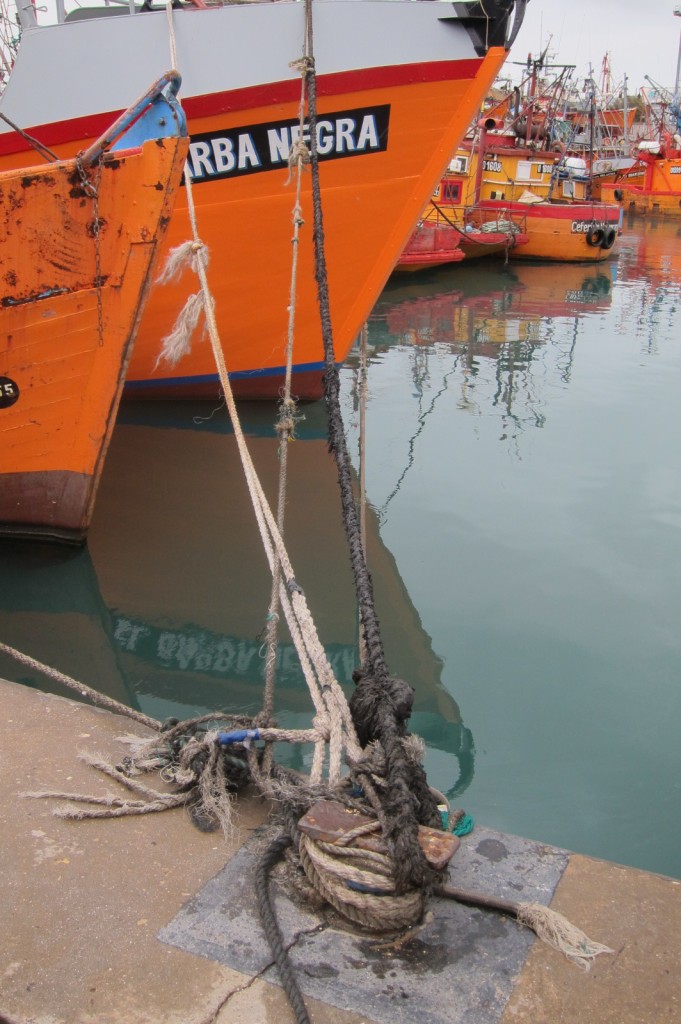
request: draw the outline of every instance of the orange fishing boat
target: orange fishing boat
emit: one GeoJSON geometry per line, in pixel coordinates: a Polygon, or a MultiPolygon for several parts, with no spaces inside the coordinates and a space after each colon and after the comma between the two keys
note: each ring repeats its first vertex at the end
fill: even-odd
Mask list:
{"type": "Polygon", "coordinates": [[[636,162],[629,168],[615,173],[610,181],[603,181],[600,185],[601,196],[604,201],[621,203],[624,210],[640,214],[651,214],[674,218],[681,218],[681,135],[664,132],[660,141],[640,144],[636,162]]]}
{"type": "Polygon", "coordinates": [[[559,115],[573,68],[565,65],[560,75],[546,83],[539,77],[544,65],[544,53],[538,60],[528,59],[529,75],[514,92],[512,101],[508,96],[488,107],[454,154],[436,197],[439,207],[460,216],[468,209],[474,209],[478,218],[493,219],[521,226],[527,241],[508,249],[509,257],[514,260],[533,259],[566,262],[599,262],[608,258],[621,229],[621,212],[618,205],[594,200],[586,161],[575,154],[559,138],[567,127],[559,115]]]}
{"type": "MultiPolygon", "coordinates": [[[[657,85],[647,76],[651,88],[640,89],[647,137],[637,143],[631,166],[601,179],[598,184],[602,198],[607,201],[619,201],[625,210],[638,214],[660,216],[675,219],[681,218],[681,41],[676,70],[676,79],[673,94],[657,85]]],[[[681,7],[677,6],[674,12],[676,16],[681,15],[681,7]]]]}
{"type": "MultiPolygon", "coordinates": [[[[307,110],[302,129],[303,139],[317,146],[323,207],[324,239],[336,360],[345,359],[441,175],[504,60],[522,20],[527,0],[489,0],[485,3],[436,4],[406,0],[327,0],[309,5],[314,31],[314,77],[318,116],[313,140],[307,110]]],[[[276,3],[231,3],[172,11],[172,23],[191,138],[189,161],[200,236],[212,255],[209,273],[227,365],[237,397],[277,397],[283,380],[290,302],[292,217],[296,194],[288,161],[300,130],[301,74],[307,4],[284,0],[276,3]]],[[[67,14],[62,25],[37,26],[34,7],[20,4],[24,26],[16,60],[0,103],[0,112],[53,148],[83,145],[121,104],[122,93],[169,53],[169,27],[165,9],[131,13],[126,6],[105,8],[118,16],[105,18],[81,7],[67,14]],[[93,75],[88,59],[97,53],[97,75],[93,75]],[[49,74],[50,89],[36,88],[49,74]]],[[[179,308],[198,287],[190,274],[175,285],[156,290],[145,313],[128,373],[127,390],[140,397],[215,397],[219,387],[210,346],[199,342],[174,366],[158,361],[162,340],[171,331],[179,308]]],[[[323,349],[314,271],[311,175],[304,174],[301,202],[304,220],[298,252],[293,392],[302,399],[321,396],[323,349]]],[[[28,159],[26,139],[0,124],[0,167],[22,168],[28,159]]],[[[167,245],[174,246],[191,237],[184,195],[173,214],[167,245]]]]}
{"type": "Polygon", "coordinates": [[[534,259],[567,262],[598,262],[608,258],[621,230],[621,209],[617,203],[604,203],[588,198],[589,181],[584,161],[559,152],[539,151],[525,145],[518,145],[518,138],[503,129],[497,129],[495,119],[487,119],[477,126],[476,137],[465,141],[457,151],[440,185],[439,205],[447,210],[462,211],[469,207],[479,211],[479,215],[522,226],[522,233],[527,236],[524,244],[509,248],[510,259],[534,259]]]}
{"type": "Polygon", "coordinates": [[[121,117],[105,135],[75,158],[0,173],[0,266],[2,274],[0,349],[0,535],[79,541],[85,537],[137,327],[181,177],[188,146],[184,118],[173,93],[179,85],[178,75],[167,75],[121,117]]]}

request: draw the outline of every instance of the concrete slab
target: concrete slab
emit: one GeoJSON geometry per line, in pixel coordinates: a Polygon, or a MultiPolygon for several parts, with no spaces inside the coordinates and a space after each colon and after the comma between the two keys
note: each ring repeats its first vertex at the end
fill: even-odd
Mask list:
{"type": "MultiPolygon", "coordinates": [[[[76,759],[81,748],[115,760],[124,751],[115,738],[125,732],[145,732],[126,718],[0,680],[3,726],[0,741],[0,822],[4,883],[0,890],[0,1020],[31,1024],[292,1024],[294,1017],[278,984],[248,904],[252,838],[269,809],[259,800],[239,800],[240,832],[229,847],[220,836],[198,833],[183,811],[104,821],[71,822],[52,817],[52,802],[23,798],[22,792],[47,788],[104,793],[114,787],[76,759]]],[[[405,1020],[446,1024],[494,1021],[509,1024],[681,1024],[681,882],[478,829],[463,844],[453,863],[455,883],[521,900],[535,897],[554,906],[593,938],[616,948],[616,956],[600,957],[587,975],[499,915],[434,901],[424,926],[393,949],[341,929],[330,919],[301,909],[283,892],[278,899],[286,930],[295,942],[294,954],[313,1024],[398,1024],[405,1020]]]]}
{"type": "MultiPolygon", "coordinates": [[[[334,927],[295,903],[275,882],[277,915],[303,993],[342,1009],[366,1014],[381,1024],[411,1024],[417,1014],[421,1024],[439,1024],[444,1020],[457,1024],[497,1024],[533,941],[533,934],[507,918],[442,899],[432,900],[426,922],[404,943],[386,942],[334,927]]],[[[279,984],[269,948],[261,929],[254,896],[255,842],[249,842],[183,909],[158,937],[191,953],[206,956],[243,973],[259,975],[279,984]]],[[[452,883],[466,889],[490,893],[507,900],[549,903],[569,859],[566,852],[484,829],[475,829],[475,834],[464,840],[450,867],[452,883]]]]}
{"type": "Polygon", "coordinates": [[[681,1018],[681,881],[573,854],[556,891],[552,906],[580,925],[588,934],[614,948],[616,956],[600,956],[586,975],[541,943],[534,944],[502,1019],[502,1024],[534,1024],[545,1021],[551,1024],[679,1024],[681,1018]]]}

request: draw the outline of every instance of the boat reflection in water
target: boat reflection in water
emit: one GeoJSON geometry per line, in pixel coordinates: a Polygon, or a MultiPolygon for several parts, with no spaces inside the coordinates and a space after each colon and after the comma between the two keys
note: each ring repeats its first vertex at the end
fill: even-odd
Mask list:
{"type": "MultiPolygon", "coordinates": [[[[435,344],[445,343],[463,347],[473,342],[497,346],[519,341],[534,342],[539,335],[538,326],[543,319],[555,317],[579,317],[586,312],[610,307],[613,278],[613,265],[550,264],[506,265],[492,262],[484,266],[479,263],[472,267],[464,266],[434,274],[426,282],[422,276],[416,284],[403,285],[404,278],[393,278],[376,305],[370,319],[370,340],[372,347],[397,343],[435,344]]],[[[491,347],[489,354],[498,353],[498,348],[491,347]]]]}
{"type": "MultiPolygon", "coordinates": [[[[124,404],[112,439],[87,549],[65,552],[15,543],[0,547],[0,563],[5,581],[0,600],[0,635],[3,641],[159,719],[224,709],[246,714],[260,708],[264,675],[263,638],[271,581],[227,413],[201,403],[124,404]]],[[[284,540],[338,680],[350,693],[352,672],[358,663],[358,614],[340,511],[335,465],[327,450],[325,409],[319,403],[307,405],[288,459],[288,496],[284,540]]],[[[380,540],[377,517],[367,510],[367,547],[388,665],[416,688],[411,730],[423,736],[439,767],[437,780],[454,794],[466,788],[473,774],[473,742],[469,731],[462,725],[457,704],[441,683],[442,661],[435,655],[392,556],[380,540]]],[[[297,656],[284,627],[278,655],[276,711],[279,724],[293,727],[311,721],[311,702],[297,656]]],[[[242,416],[252,457],[271,502],[276,499],[278,467],[273,405],[242,406],[242,416]]],[[[42,688],[51,684],[5,659],[0,663],[0,675],[42,688]]],[[[284,746],[276,756],[290,765],[305,768],[308,750],[284,746]]]]}
{"type": "Polygon", "coordinates": [[[368,324],[368,341],[373,359],[394,346],[411,346],[412,377],[417,392],[421,382],[442,375],[442,392],[448,388],[450,379],[459,383],[459,408],[476,408],[481,401],[500,412],[513,435],[526,422],[543,425],[541,385],[535,386],[532,376],[533,364],[545,356],[547,344],[553,345],[560,380],[569,382],[580,320],[586,315],[607,311],[611,305],[616,264],[605,263],[596,265],[511,264],[489,261],[442,271],[403,285],[404,277],[394,277],[378,302],[368,324]],[[475,397],[483,377],[492,375],[491,392],[482,399],[475,397]],[[444,349],[455,356],[436,372],[433,364],[444,349]],[[571,322],[570,330],[553,331],[553,325],[558,320],[571,322]],[[516,396],[522,396],[518,411],[513,407],[516,396]]]}

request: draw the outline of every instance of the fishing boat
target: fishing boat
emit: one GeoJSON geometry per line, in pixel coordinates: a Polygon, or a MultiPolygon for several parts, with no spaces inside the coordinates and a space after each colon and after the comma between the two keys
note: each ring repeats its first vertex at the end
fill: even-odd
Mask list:
{"type": "MultiPolygon", "coordinates": [[[[171,44],[183,75],[183,98],[191,139],[188,163],[199,234],[211,257],[209,276],[226,362],[237,398],[277,398],[283,380],[291,294],[292,222],[297,190],[288,163],[298,138],[316,146],[323,211],[323,231],[336,361],[344,360],[445,168],[506,56],[522,21],[527,0],[491,0],[447,5],[399,0],[326,0],[309,5],[288,0],[272,3],[229,3],[208,7],[172,10],[121,6],[67,11],[60,24],[38,26],[32,5],[20,5],[24,29],[14,64],[0,103],[0,112],[51,147],[83,146],[121,104],[125,90],[148,76],[150,67],[167,64],[171,44]],[[309,101],[301,114],[301,65],[308,69],[314,56],[315,130],[311,140],[309,101]],[[314,54],[303,50],[308,14],[314,28],[314,54]],[[36,88],[50,70],[50,88],[36,88]],[[97,75],[91,72],[92,55],[97,54],[97,75]]],[[[210,346],[195,338],[191,350],[174,365],[157,357],[184,301],[198,289],[190,274],[175,284],[156,290],[145,312],[128,372],[127,391],[138,397],[216,397],[219,387],[210,346]]],[[[301,204],[304,223],[298,244],[293,391],[299,398],[318,399],[322,389],[323,351],[315,279],[311,174],[303,174],[301,204]]],[[[0,125],[0,167],[22,168],[30,158],[25,137],[0,125]]],[[[174,247],[191,237],[185,194],[173,214],[166,246],[174,247]]]]}
{"type": "MultiPolygon", "coordinates": [[[[680,99],[681,45],[680,41],[677,62],[675,86],[672,94],[647,76],[650,87],[640,89],[647,137],[638,141],[631,166],[619,169],[613,174],[604,176],[598,183],[602,200],[620,202],[624,210],[637,214],[662,216],[674,219],[681,218],[681,103],[680,99]]],[[[677,6],[674,12],[675,16],[681,16],[681,7],[677,6]]]]}
{"type": "Polygon", "coordinates": [[[663,132],[659,141],[642,141],[638,147],[636,160],[631,167],[619,171],[600,183],[601,198],[605,201],[620,203],[625,211],[640,214],[681,218],[681,128],[673,135],[668,131],[663,132]]]}
{"type": "Polygon", "coordinates": [[[621,230],[621,209],[618,203],[598,201],[591,197],[590,178],[586,161],[560,148],[538,148],[519,136],[512,126],[500,125],[494,116],[487,116],[478,122],[474,135],[460,147],[442,181],[440,203],[458,208],[474,205],[487,215],[522,223],[527,240],[523,245],[511,248],[508,255],[513,259],[536,259],[566,262],[598,262],[608,258],[621,230]]]}
{"type": "MultiPolygon", "coordinates": [[[[188,145],[184,117],[175,95],[181,79],[172,72],[161,79],[102,136],[73,159],[50,159],[38,165],[0,172],[0,264],[2,280],[0,347],[0,535],[83,542],[87,530],[136,332],[180,182],[188,145]]],[[[51,155],[41,148],[43,159],[51,155]]]]}
{"type": "MultiPolygon", "coordinates": [[[[400,256],[395,268],[396,272],[421,270],[504,253],[508,257],[510,250],[516,246],[526,244],[528,237],[523,230],[522,219],[501,218],[478,207],[446,210],[433,198],[400,256]]],[[[435,191],[438,197],[440,185],[435,191]]]]}
{"type": "Polygon", "coordinates": [[[434,200],[451,217],[463,217],[470,209],[478,219],[501,223],[527,236],[522,245],[508,246],[509,258],[571,262],[601,262],[609,257],[621,229],[621,210],[617,202],[607,203],[593,199],[588,162],[569,147],[574,128],[558,117],[568,91],[572,66],[563,66],[560,73],[544,83],[540,73],[545,69],[545,53],[535,60],[528,60],[528,77],[509,95],[488,105],[453,155],[434,200]]]}

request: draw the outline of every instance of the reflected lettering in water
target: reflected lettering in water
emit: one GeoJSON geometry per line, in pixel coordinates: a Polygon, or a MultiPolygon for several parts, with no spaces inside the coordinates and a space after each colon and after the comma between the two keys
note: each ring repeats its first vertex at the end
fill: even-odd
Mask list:
{"type": "MultiPolygon", "coordinates": [[[[124,405],[112,440],[87,549],[74,551],[19,543],[0,545],[4,585],[0,599],[0,636],[7,643],[156,718],[185,717],[220,709],[252,713],[258,709],[264,681],[264,623],[269,595],[268,570],[240,466],[235,440],[224,410],[181,404],[124,405]]],[[[341,522],[335,468],[327,449],[323,406],[307,406],[290,454],[286,542],[337,679],[349,690],[358,659],[358,613],[341,522]]],[[[437,749],[454,757],[450,784],[464,788],[473,771],[473,745],[454,700],[440,682],[441,665],[399,575],[396,563],[381,541],[375,516],[369,513],[367,541],[386,653],[405,677],[418,679],[412,724],[437,749]]],[[[312,712],[306,685],[292,641],[284,635],[277,654],[278,721],[291,727],[311,720],[312,712]]],[[[278,465],[273,406],[255,405],[242,410],[251,453],[268,495],[276,496],[278,465]]],[[[50,684],[4,659],[0,674],[40,688],[50,684]]],[[[287,746],[280,758],[301,768],[307,755],[287,746]]]]}

